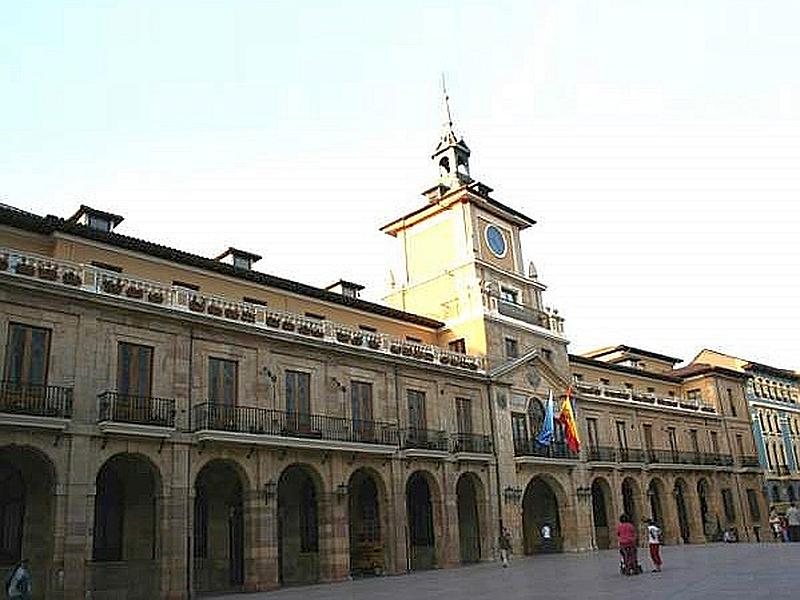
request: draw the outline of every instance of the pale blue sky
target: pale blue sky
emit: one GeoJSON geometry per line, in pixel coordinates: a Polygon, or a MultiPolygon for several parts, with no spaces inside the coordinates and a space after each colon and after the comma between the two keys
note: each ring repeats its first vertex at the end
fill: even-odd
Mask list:
{"type": "Polygon", "coordinates": [[[526,253],[550,288],[546,298],[564,314],[572,351],[624,342],[687,358],[705,345],[786,367],[800,368],[800,244],[797,239],[800,191],[800,6],[797,2],[729,1],[336,2],[60,1],[7,2],[0,10],[0,201],[41,213],[69,215],[81,201],[125,215],[122,231],[208,255],[233,244],[265,255],[259,269],[323,286],[341,276],[368,284],[370,298],[381,298],[392,245],[376,228],[421,202],[419,195],[435,174],[428,160],[440,126],[439,73],[446,70],[457,124],[473,151],[472,174],[496,189],[496,197],[540,220],[524,239],[526,253]]]}

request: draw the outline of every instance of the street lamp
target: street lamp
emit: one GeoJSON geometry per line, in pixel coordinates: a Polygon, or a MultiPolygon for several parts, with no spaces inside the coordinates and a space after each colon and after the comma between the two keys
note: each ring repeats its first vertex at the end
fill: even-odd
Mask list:
{"type": "Polygon", "coordinates": [[[522,497],[522,489],[518,487],[507,486],[504,491],[504,496],[507,502],[515,504],[519,502],[522,497]]]}

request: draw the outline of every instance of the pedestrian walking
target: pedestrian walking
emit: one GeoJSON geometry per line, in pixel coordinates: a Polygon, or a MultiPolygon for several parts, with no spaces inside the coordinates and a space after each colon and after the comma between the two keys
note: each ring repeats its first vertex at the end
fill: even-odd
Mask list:
{"type": "Polygon", "coordinates": [[[648,541],[651,560],[653,567],[653,572],[661,572],[662,560],[660,553],[660,549],[662,541],[662,531],[653,519],[649,519],[647,529],[648,541]]]}
{"type": "Polygon", "coordinates": [[[509,563],[509,557],[511,550],[511,536],[509,530],[503,527],[501,533],[498,539],[498,545],[503,568],[507,568],[509,563]]]}
{"type": "Polygon", "coordinates": [[[770,529],[773,535],[774,541],[781,541],[781,528],[780,519],[776,510],[772,509],[770,513],[769,519],[769,523],[770,529]]]}
{"type": "Polygon", "coordinates": [[[553,552],[552,541],[552,528],[548,523],[544,523],[540,530],[542,551],[545,552],[553,552]]]}
{"type": "Polygon", "coordinates": [[[9,600],[31,600],[31,587],[30,574],[28,566],[28,560],[23,558],[12,570],[6,580],[5,585],[5,589],[6,595],[9,600]]]}
{"type": "Polygon", "coordinates": [[[618,541],[621,558],[620,571],[626,575],[632,575],[641,573],[641,569],[637,559],[637,533],[636,528],[631,522],[627,514],[622,514],[615,531],[618,541]]]}
{"type": "Polygon", "coordinates": [[[796,542],[800,541],[800,512],[793,501],[786,513],[789,541],[792,542],[796,542]]]}

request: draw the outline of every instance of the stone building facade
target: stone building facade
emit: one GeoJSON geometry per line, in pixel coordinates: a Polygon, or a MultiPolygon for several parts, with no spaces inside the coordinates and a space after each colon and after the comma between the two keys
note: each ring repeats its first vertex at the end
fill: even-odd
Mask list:
{"type": "Polygon", "coordinates": [[[746,397],[752,424],[753,434],[761,466],[765,473],[767,494],[771,508],[783,513],[791,503],[800,500],[800,426],[800,373],[730,356],[717,351],[705,349],[698,354],[692,363],[721,365],[739,372],[746,376],[746,397]]]}
{"type": "Polygon", "coordinates": [[[732,369],[693,366],[676,370],[670,358],[625,347],[581,357],[569,355],[561,316],[543,304],[544,288],[533,265],[524,266],[519,233],[535,221],[492,197],[492,189],[469,176],[469,148],[448,123],[433,157],[441,173],[421,208],[386,225],[382,231],[399,239],[405,276],[379,305],[359,298],[360,286],[342,280],[324,290],[255,271],[256,254],[231,248],[213,260],[119,234],[120,216],[84,206],[68,220],[0,206],[0,455],[1,567],[28,555],[38,598],[187,598],[204,591],[266,590],[285,585],[442,567],[493,558],[500,525],[512,530],[517,552],[578,551],[614,545],[607,528],[621,510],[664,520],[669,542],[695,543],[714,538],[720,527],[734,527],[746,538],[765,517],[761,481],[744,403],[744,376],[732,369]],[[543,448],[534,441],[550,393],[558,404],[571,384],[584,447],[579,456],[569,452],[557,427],[554,444],[543,448]]]}

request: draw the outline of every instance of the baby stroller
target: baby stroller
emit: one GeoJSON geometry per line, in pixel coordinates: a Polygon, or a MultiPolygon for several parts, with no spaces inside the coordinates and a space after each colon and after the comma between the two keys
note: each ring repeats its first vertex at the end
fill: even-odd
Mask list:
{"type": "Polygon", "coordinates": [[[620,573],[628,576],[641,574],[643,570],[642,566],[638,563],[636,546],[623,546],[619,548],[621,557],[620,560],[620,573]]]}

